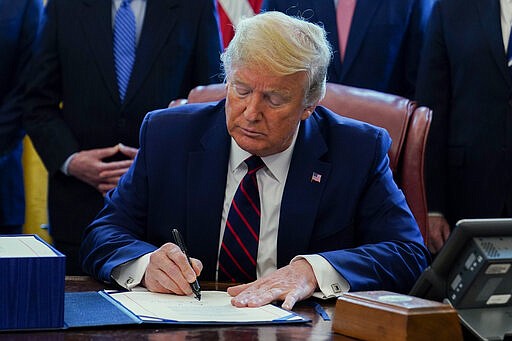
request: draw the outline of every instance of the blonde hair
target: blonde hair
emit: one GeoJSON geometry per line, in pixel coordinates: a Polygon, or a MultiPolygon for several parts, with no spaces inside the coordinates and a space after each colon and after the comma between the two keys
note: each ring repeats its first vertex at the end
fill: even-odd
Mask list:
{"type": "Polygon", "coordinates": [[[308,22],[301,18],[291,17],[280,12],[268,11],[249,18],[242,19],[236,27],[234,38],[221,56],[225,76],[228,80],[234,68],[255,65],[264,68],[277,75],[289,75],[299,72],[306,72],[309,83],[305,96],[305,105],[311,105],[322,99],[325,94],[327,69],[332,55],[331,47],[326,38],[326,32],[322,27],[308,22]]]}

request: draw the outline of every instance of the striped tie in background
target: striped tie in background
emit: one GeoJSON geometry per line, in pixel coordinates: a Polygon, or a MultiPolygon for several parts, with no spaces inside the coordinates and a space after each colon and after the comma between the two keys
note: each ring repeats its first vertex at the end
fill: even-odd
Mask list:
{"type": "Polygon", "coordinates": [[[114,31],[114,54],[115,68],[117,76],[119,93],[121,101],[122,103],[124,100],[135,58],[136,38],[136,24],[134,14],[130,6],[131,0],[123,0],[115,16],[114,31]]]}

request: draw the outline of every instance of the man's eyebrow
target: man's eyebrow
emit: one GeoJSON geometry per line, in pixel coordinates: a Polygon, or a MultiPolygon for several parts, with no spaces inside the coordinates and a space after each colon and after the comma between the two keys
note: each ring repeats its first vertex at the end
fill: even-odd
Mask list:
{"type": "Polygon", "coordinates": [[[233,78],[230,82],[235,85],[239,85],[248,86],[246,83],[239,79],[234,78],[234,80],[233,78]]]}
{"type": "Polygon", "coordinates": [[[290,91],[287,89],[278,88],[276,89],[271,89],[267,91],[264,91],[265,94],[272,95],[276,95],[281,97],[284,99],[288,99],[292,97],[291,91],[290,91]]]}

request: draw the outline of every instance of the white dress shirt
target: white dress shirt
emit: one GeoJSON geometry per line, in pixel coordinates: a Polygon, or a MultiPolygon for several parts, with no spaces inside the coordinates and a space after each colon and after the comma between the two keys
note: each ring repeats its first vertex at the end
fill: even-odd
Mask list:
{"type": "MultiPolygon", "coordinates": [[[[281,201],[298,132],[298,128],[291,144],[284,152],[261,158],[266,165],[256,173],[261,203],[261,215],[260,230],[257,259],[257,279],[273,272],[277,269],[277,241],[281,201]]],[[[319,255],[297,255],[292,261],[303,258],[309,262],[315,274],[321,293],[315,293],[316,297],[326,298],[336,296],[349,290],[349,284],[330,264],[326,259],[319,255]]],[[[247,166],[243,161],[252,155],[239,147],[232,138],[231,144],[224,203],[220,229],[219,252],[227,218],[233,197],[240,182],[247,172],[247,166]]],[[[137,260],[115,267],[112,273],[112,278],[123,287],[130,289],[139,284],[149,261],[149,253],[137,260]]]]}
{"type": "Polygon", "coordinates": [[[500,0],[501,22],[502,35],[505,52],[507,53],[509,46],[508,48],[509,37],[511,32],[512,20],[512,0],[500,0]]]}

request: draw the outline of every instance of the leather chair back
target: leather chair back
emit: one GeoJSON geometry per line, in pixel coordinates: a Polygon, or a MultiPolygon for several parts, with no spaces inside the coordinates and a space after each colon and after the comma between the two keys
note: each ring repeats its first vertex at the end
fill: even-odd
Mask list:
{"type": "Polygon", "coordinates": [[[426,107],[418,107],[416,103],[408,99],[398,96],[367,89],[357,88],[328,82],[326,95],[320,104],[343,116],[352,118],[385,128],[392,139],[392,144],[389,151],[390,165],[396,182],[403,192],[420,229],[426,244],[428,236],[428,216],[424,178],[424,164],[426,143],[432,117],[432,111],[426,107]]]}

